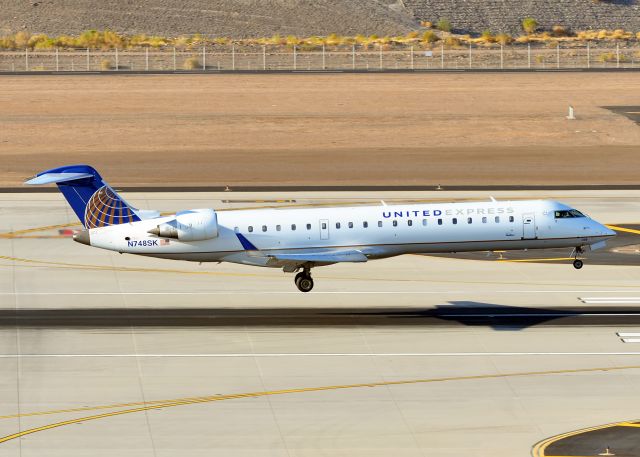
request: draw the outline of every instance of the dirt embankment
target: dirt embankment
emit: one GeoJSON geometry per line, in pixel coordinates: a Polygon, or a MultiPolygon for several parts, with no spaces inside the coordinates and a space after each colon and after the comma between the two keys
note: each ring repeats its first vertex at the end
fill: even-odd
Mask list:
{"type": "Polygon", "coordinates": [[[58,165],[83,162],[96,166],[113,185],[175,185],[292,184],[296,185],[419,184],[637,184],[640,180],[640,126],[604,106],[640,106],[640,81],[635,73],[553,73],[545,74],[270,75],[96,76],[59,76],[3,77],[0,82],[0,186],[15,186],[37,171],[58,165]],[[574,104],[578,120],[565,120],[569,104],[574,104]]]}

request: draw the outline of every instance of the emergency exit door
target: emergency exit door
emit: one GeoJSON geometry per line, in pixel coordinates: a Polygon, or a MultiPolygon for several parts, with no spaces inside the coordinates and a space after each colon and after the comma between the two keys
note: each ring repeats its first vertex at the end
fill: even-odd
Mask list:
{"type": "Polygon", "coordinates": [[[527,213],[522,215],[523,227],[523,234],[522,239],[533,239],[537,238],[535,220],[535,213],[527,213]]]}

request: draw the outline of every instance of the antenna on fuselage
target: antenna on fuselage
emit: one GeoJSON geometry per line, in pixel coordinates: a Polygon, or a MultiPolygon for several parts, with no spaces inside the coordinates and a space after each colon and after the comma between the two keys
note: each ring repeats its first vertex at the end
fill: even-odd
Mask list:
{"type": "Polygon", "coordinates": [[[492,196],[490,196],[490,200],[495,203],[496,202],[498,201],[492,196]]]}
{"type": "Polygon", "coordinates": [[[387,205],[385,201],[384,200],[380,200],[381,204],[386,207],[387,205]]]}

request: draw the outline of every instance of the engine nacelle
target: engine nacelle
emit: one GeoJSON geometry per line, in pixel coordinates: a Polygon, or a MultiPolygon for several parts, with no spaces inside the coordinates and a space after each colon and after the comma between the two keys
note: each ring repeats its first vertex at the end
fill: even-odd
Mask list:
{"type": "Polygon", "coordinates": [[[201,241],[218,237],[218,231],[217,216],[214,210],[210,209],[196,209],[177,213],[175,219],[159,225],[148,232],[162,237],[173,238],[182,241],[201,241]]]}

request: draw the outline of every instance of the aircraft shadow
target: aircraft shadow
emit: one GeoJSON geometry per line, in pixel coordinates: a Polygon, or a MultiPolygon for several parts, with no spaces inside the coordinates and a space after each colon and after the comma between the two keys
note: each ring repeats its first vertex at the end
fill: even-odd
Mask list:
{"type": "Polygon", "coordinates": [[[118,328],[125,327],[166,328],[189,327],[211,328],[224,327],[305,327],[311,328],[364,326],[369,327],[431,327],[454,326],[488,327],[496,330],[515,331],[537,326],[640,326],[640,307],[519,307],[469,301],[452,301],[447,304],[422,309],[413,307],[364,308],[135,308],[23,309],[0,310],[0,329],[15,328],[118,328]]]}

